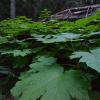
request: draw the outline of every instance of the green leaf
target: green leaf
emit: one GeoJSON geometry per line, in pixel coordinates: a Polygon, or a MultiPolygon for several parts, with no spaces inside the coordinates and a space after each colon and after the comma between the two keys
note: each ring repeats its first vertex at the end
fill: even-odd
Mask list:
{"type": "Polygon", "coordinates": [[[56,67],[52,68],[46,71],[37,73],[35,74],[30,75],[30,76],[25,79],[25,78],[18,82],[17,83],[15,87],[11,90],[12,94],[15,98],[15,100],[37,100],[40,96],[41,98],[41,100],[72,100],[70,99],[75,98],[79,100],[89,100],[88,92],[87,89],[88,91],[88,86],[86,82],[82,77],[84,75],[79,71],[72,70],[68,71],[67,70],[64,74],[63,72],[63,69],[58,67],[59,68],[56,67]]]}
{"type": "Polygon", "coordinates": [[[80,58],[80,62],[85,62],[87,65],[88,66],[91,68],[95,69],[96,71],[100,72],[100,48],[95,48],[97,49],[90,50],[90,52],[74,52],[72,56],[70,57],[73,58],[80,58]]]}
{"type": "Polygon", "coordinates": [[[49,43],[62,42],[70,41],[74,39],[76,39],[80,37],[80,34],[68,33],[61,33],[63,34],[51,35],[31,35],[36,38],[35,39],[38,41],[42,41],[44,43],[49,43]]]}
{"type": "Polygon", "coordinates": [[[100,37],[100,31],[96,32],[92,32],[87,34],[82,34],[68,33],[63,33],[54,35],[50,34],[52,35],[44,35],[32,34],[33,37],[38,41],[45,43],[55,43],[59,42],[57,43],[61,42],[74,41],[72,42],[78,41],[85,40],[90,38],[94,36],[96,37],[96,36],[100,37]]]}
{"type": "Polygon", "coordinates": [[[8,54],[6,55],[11,54],[12,54],[16,57],[17,56],[22,56],[23,57],[31,53],[31,50],[29,49],[25,49],[21,50],[14,50],[4,51],[3,50],[1,54],[4,55],[8,54]]]}
{"type": "Polygon", "coordinates": [[[43,71],[47,69],[53,65],[53,64],[56,65],[58,65],[56,63],[56,59],[54,57],[46,56],[38,56],[37,59],[37,61],[33,62],[35,63],[30,64],[30,68],[32,68],[32,71],[35,72],[39,71],[43,71]]]}
{"type": "Polygon", "coordinates": [[[19,78],[21,79],[20,81],[16,83],[15,87],[11,90],[12,95],[14,96],[15,100],[38,100],[36,99],[40,98],[40,100],[71,100],[72,98],[76,98],[78,100],[89,100],[88,92],[89,88],[89,85],[87,81],[84,77],[84,73],[83,73],[80,71],[73,70],[65,71],[64,73],[64,68],[59,65],[56,64],[54,58],[52,57],[47,57],[43,56],[38,58],[37,62],[32,65],[31,66],[31,70],[29,72],[22,74],[23,75],[19,78]],[[42,70],[36,70],[39,72],[35,73],[34,72],[34,68],[36,68],[37,66],[37,69],[41,68],[42,70]],[[37,63],[38,65],[35,64],[37,63]]]}

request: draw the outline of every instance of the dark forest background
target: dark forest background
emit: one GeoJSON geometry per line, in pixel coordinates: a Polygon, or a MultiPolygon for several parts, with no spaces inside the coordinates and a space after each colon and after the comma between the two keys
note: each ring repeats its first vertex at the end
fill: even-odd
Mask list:
{"type": "MultiPolygon", "coordinates": [[[[15,0],[16,2],[16,16],[25,16],[30,18],[35,19],[39,16],[40,11],[42,11],[44,9],[49,9],[52,13],[53,14],[57,12],[61,11],[67,8],[82,6],[96,4],[100,3],[100,0],[15,0]]],[[[11,11],[10,6],[11,0],[0,0],[0,19],[10,18],[10,9],[11,11]]]]}

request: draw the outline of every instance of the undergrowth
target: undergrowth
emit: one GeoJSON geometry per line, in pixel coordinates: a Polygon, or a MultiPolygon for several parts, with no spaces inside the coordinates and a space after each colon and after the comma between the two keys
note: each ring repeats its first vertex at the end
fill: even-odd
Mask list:
{"type": "MultiPolygon", "coordinates": [[[[15,100],[93,100],[95,95],[95,99],[100,100],[97,98],[100,92],[100,50],[100,13],[97,13],[96,15],[86,18],[78,20],[73,22],[63,21],[52,20],[47,22],[33,22],[32,20],[25,17],[19,17],[14,19],[10,19],[4,20],[0,22],[0,89],[3,91],[0,91],[0,98],[1,94],[7,96],[11,95],[15,100]]],[[[1,99],[4,100],[6,99],[1,99]]]]}

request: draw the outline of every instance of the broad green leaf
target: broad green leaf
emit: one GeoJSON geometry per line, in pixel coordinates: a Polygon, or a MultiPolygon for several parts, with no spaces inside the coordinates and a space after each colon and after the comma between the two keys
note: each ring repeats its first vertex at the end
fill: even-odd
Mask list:
{"type": "Polygon", "coordinates": [[[59,42],[57,43],[61,42],[74,41],[72,42],[77,41],[85,40],[94,36],[97,36],[97,34],[100,38],[100,31],[98,32],[94,32],[86,34],[81,34],[69,33],[65,33],[53,35],[52,34],[50,35],[43,35],[33,34],[32,36],[38,41],[45,43],[55,43],[59,42]]]}
{"type": "Polygon", "coordinates": [[[79,52],[74,52],[72,56],[70,57],[73,58],[80,58],[80,62],[85,62],[87,65],[88,66],[94,69],[99,72],[100,72],[100,48],[95,48],[97,49],[90,50],[90,52],[81,52],[83,51],[79,52]]]}
{"type": "Polygon", "coordinates": [[[30,75],[25,78],[23,78],[22,76],[21,81],[17,82],[17,83],[13,89],[11,90],[13,97],[14,95],[15,100],[36,100],[41,97],[41,99],[39,100],[71,100],[72,98],[76,98],[78,100],[89,100],[88,91],[88,86],[87,81],[84,80],[83,76],[84,74],[82,72],[74,70],[71,70],[64,72],[64,69],[60,67],[53,67],[45,71],[37,73],[34,74],[34,73],[30,75]]]}
{"type": "MultiPolygon", "coordinates": [[[[54,57],[46,56],[38,56],[37,59],[37,61],[36,61],[31,64],[30,65],[30,69],[31,67],[33,72],[42,71],[47,69],[53,65],[54,64],[55,66],[56,59],[54,57]]],[[[57,64],[56,63],[56,65],[57,65],[57,64]]]]}
{"type": "Polygon", "coordinates": [[[22,56],[23,57],[31,53],[31,50],[29,49],[25,49],[21,50],[14,50],[4,51],[3,50],[1,54],[3,55],[12,54],[16,57],[17,56],[22,56]]]}
{"type": "Polygon", "coordinates": [[[63,34],[51,35],[33,35],[33,38],[34,36],[37,41],[42,41],[44,43],[49,43],[62,42],[71,41],[73,39],[77,39],[80,35],[81,34],[68,33],[61,33],[63,34]]]}

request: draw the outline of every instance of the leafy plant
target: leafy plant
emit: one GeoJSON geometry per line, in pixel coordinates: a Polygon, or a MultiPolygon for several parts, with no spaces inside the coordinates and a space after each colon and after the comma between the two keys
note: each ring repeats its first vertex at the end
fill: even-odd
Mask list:
{"type": "Polygon", "coordinates": [[[95,48],[97,49],[92,50],[89,52],[77,52],[73,53],[74,55],[70,57],[72,58],[76,58],[80,57],[80,59],[81,57],[80,62],[85,62],[87,65],[88,66],[94,69],[99,72],[100,72],[100,66],[99,68],[100,64],[100,59],[99,61],[100,57],[100,54],[99,56],[100,52],[100,48],[95,48]]]}
{"type": "MultiPolygon", "coordinates": [[[[6,95],[6,91],[10,96],[10,90],[11,88],[11,93],[15,100],[56,100],[91,100],[92,96],[90,94],[95,92],[100,92],[100,85],[99,87],[100,81],[100,60],[99,62],[100,56],[100,18],[97,13],[96,15],[83,19],[78,20],[73,22],[52,20],[53,21],[43,22],[34,22],[31,20],[24,17],[21,17],[13,19],[4,20],[0,22],[0,66],[6,66],[7,69],[4,68],[3,72],[7,72],[9,68],[10,69],[13,70],[15,77],[13,75],[9,77],[13,79],[9,79],[8,74],[0,74],[3,79],[6,77],[10,82],[3,84],[2,83],[2,87],[6,87],[7,86],[8,90],[3,91],[6,95]]],[[[1,68],[0,72],[2,72],[1,68]]]]}
{"type": "Polygon", "coordinates": [[[43,9],[40,13],[40,14],[39,18],[42,19],[49,17],[51,15],[51,11],[47,9],[43,9]]]}
{"type": "Polygon", "coordinates": [[[84,76],[83,78],[84,73],[80,71],[73,70],[65,71],[64,73],[64,69],[55,63],[54,62],[54,58],[50,58],[40,57],[39,60],[41,59],[42,61],[35,63],[31,65],[31,72],[23,74],[20,78],[23,81],[19,81],[16,85],[16,87],[12,89],[12,93],[16,100],[35,100],[40,97],[41,97],[42,100],[72,100],[70,99],[75,98],[81,100],[89,100],[88,92],[89,86],[88,88],[88,83],[84,80],[84,76]],[[40,71],[36,73],[33,72],[37,70],[37,71],[40,71]],[[43,59],[44,58],[46,59],[46,61],[43,59]]]}

